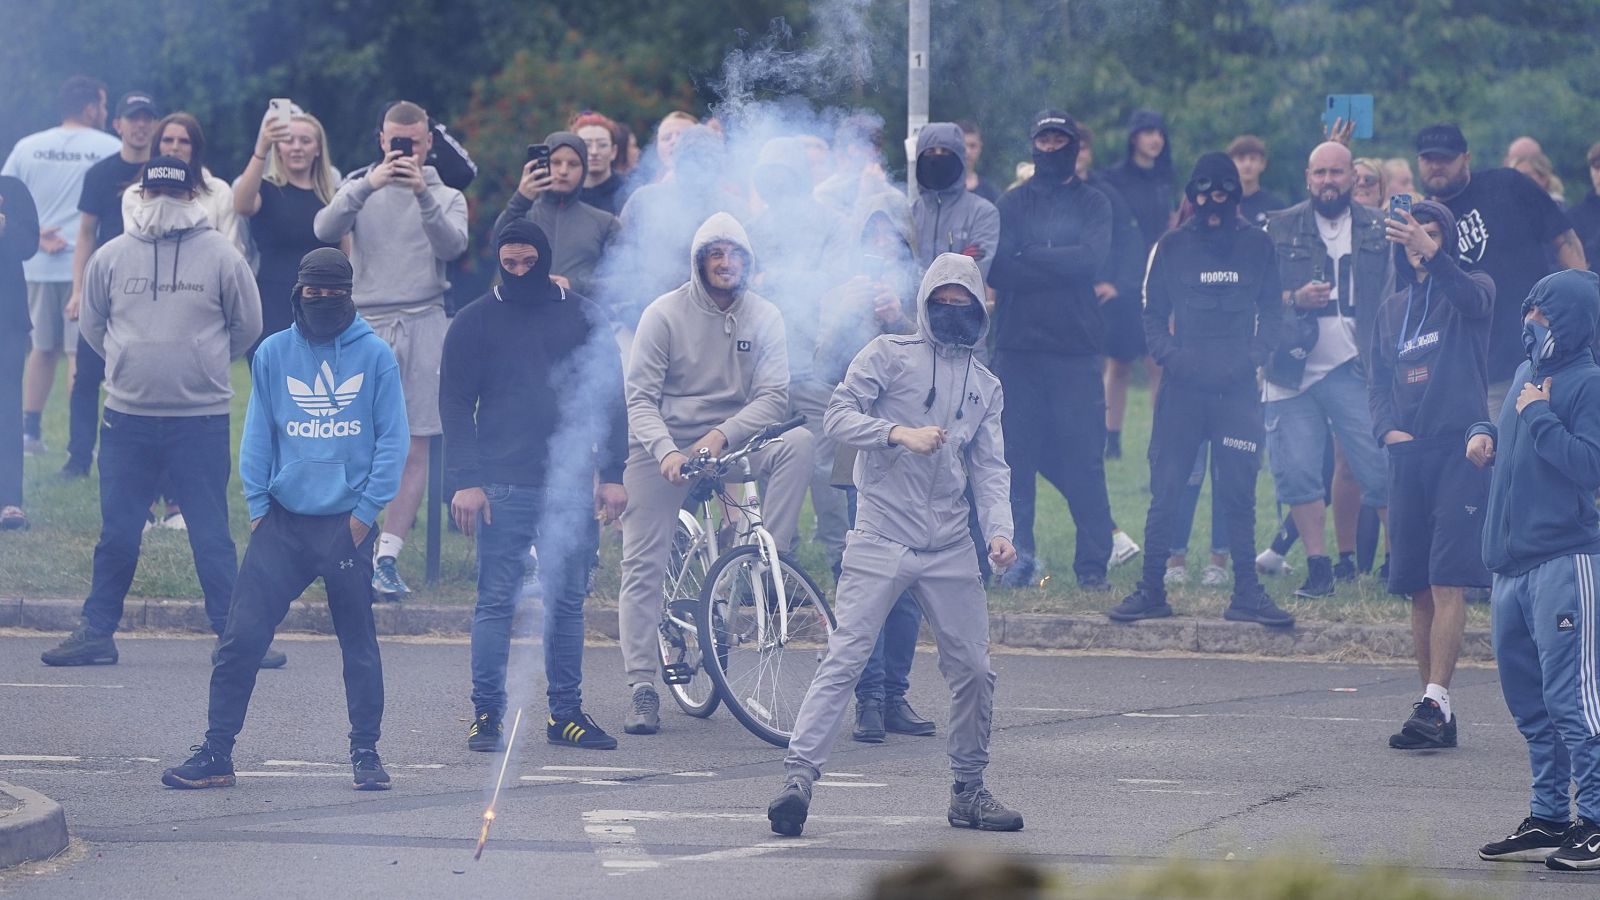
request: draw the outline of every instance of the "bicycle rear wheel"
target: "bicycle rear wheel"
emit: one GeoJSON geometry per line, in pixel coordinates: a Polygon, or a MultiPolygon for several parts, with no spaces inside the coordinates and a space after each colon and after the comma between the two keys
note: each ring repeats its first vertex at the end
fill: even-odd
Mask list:
{"type": "Polygon", "coordinates": [[[744,726],[766,742],[786,747],[802,702],[823,656],[836,621],[821,591],[804,571],[782,556],[774,573],[762,560],[757,545],[745,545],[722,555],[710,569],[699,609],[699,637],[703,659],[718,664],[705,666],[727,707],[744,726]],[[774,587],[780,582],[784,587],[788,626],[787,638],[781,637],[781,617],[774,587]]]}
{"type": "Polygon", "coordinates": [[[681,683],[666,682],[669,692],[679,707],[692,717],[707,718],[714,712],[719,702],[717,688],[702,663],[701,647],[697,634],[698,609],[709,562],[699,522],[688,511],[680,511],[672,542],[666,579],[663,583],[662,617],[658,629],[658,646],[664,679],[688,679],[681,683]]]}

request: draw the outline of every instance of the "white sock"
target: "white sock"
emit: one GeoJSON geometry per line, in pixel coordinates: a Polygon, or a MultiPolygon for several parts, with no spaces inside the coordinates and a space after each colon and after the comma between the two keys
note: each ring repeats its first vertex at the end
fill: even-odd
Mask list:
{"type": "Polygon", "coordinates": [[[529,554],[528,554],[536,563],[538,559],[538,553],[536,545],[530,545],[529,554]]]}
{"type": "Polygon", "coordinates": [[[397,557],[403,547],[404,539],[391,533],[382,532],[377,542],[374,553],[376,558],[389,557],[397,557]]]}
{"type": "Polygon", "coordinates": [[[1451,721],[1452,716],[1448,689],[1438,684],[1430,683],[1426,686],[1424,697],[1429,699],[1433,699],[1439,706],[1446,722],[1451,721]]]}

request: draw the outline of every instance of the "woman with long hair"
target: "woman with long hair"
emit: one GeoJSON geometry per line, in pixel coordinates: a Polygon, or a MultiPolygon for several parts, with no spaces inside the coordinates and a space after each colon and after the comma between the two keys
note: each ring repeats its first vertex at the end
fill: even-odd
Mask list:
{"type": "Polygon", "coordinates": [[[1388,200],[1387,183],[1383,161],[1375,158],[1358,158],[1353,161],[1355,181],[1351,197],[1355,202],[1374,209],[1383,209],[1388,200]]]}
{"type": "Polygon", "coordinates": [[[306,254],[320,247],[335,246],[318,240],[313,231],[314,216],[333,198],[339,184],[327,156],[325,131],[318,119],[295,108],[286,121],[269,111],[263,118],[249,165],[234,183],[231,194],[233,208],[239,216],[249,219],[249,231],[259,255],[257,281],[261,299],[263,326],[261,338],[288,328],[293,319],[290,295],[296,283],[300,262],[306,254]]]}
{"type": "MultiPolygon", "coordinates": [[[[227,183],[206,169],[204,134],[199,122],[192,114],[180,111],[169,114],[158,122],[156,130],[156,146],[151,156],[172,156],[182,159],[201,174],[196,190],[196,200],[206,213],[209,224],[242,248],[232,197],[227,183]]],[[[124,221],[129,221],[139,195],[139,181],[137,178],[123,194],[122,207],[124,221]]]]}

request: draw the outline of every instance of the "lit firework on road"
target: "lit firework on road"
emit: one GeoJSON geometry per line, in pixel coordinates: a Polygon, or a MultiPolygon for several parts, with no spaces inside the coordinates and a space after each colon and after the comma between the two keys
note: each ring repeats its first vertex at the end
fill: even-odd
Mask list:
{"type": "Polygon", "coordinates": [[[475,861],[480,860],[496,815],[496,807],[513,749],[515,740],[519,730],[523,711],[519,706],[507,739],[503,758],[490,800],[483,814],[482,825],[473,857],[475,861]]]}

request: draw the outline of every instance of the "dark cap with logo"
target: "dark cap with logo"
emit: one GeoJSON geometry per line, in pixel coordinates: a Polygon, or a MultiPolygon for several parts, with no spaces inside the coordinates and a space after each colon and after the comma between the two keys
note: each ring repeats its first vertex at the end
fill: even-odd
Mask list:
{"type": "Polygon", "coordinates": [[[1030,138],[1036,138],[1045,131],[1053,130],[1062,132],[1075,139],[1080,136],[1078,125],[1066,112],[1054,109],[1047,109],[1038,113],[1033,117],[1030,133],[1030,138]]]}
{"type": "Polygon", "coordinates": [[[124,95],[118,102],[115,114],[116,118],[123,118],[142,113],[155,117],[159,116],[154,100],[148,93],[140,91],[133,91],[124,95]]]}
{"type": "Polygon", "coordinates": [[[1416,149],[1419,156],[1437,156],[1454,158],[1467,152],[1468,144],[1459,127],[1453,123],[1440,123],[1425,127],[1417,134],[1416,149]]]}
{"type": "Polygon", "coordinates": [[[159,156],[150,160],[145,167],[141,181],[141,187],[146,189],[165,188],[172,188],[184,190],[193,190],[194,180],[191,168],[184,160],[171,156],[159,156]]]}

